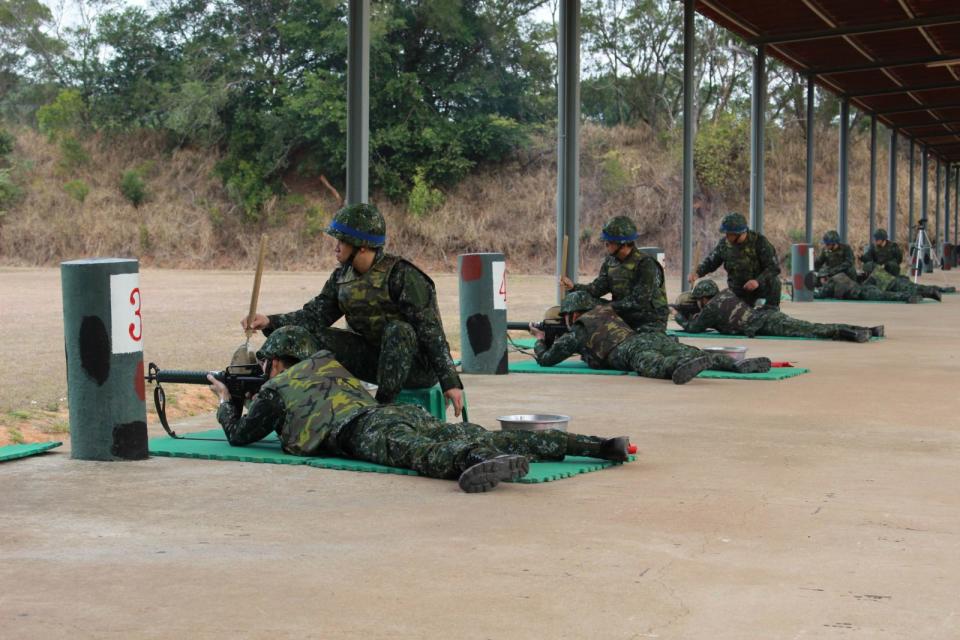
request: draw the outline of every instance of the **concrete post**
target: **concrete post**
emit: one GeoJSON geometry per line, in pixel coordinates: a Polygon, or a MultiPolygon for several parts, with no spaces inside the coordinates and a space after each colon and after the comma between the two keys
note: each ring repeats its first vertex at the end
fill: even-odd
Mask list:
{"type": "Polygon", "coordinates": [[[791,275],[793,287],[793,294],[792,298],[794,302],[806,302],[813,301],[813,290],[806,288],[805,278],[806,274],[814,270],[814,248],[812,244],[804,243],[797,243],[791,245],[791,275]]]}
{"type": "Polygon", "coordinates": [[[138,262],[132,259],[104,258],[61,262],[61,273],[71,446],[73,458],[88,460],[135,460],[148,458],[144,372],[142,354],[143,333],[138,262]]]}
{"type": "Polygon", "coordinates": [[[507,363],[506,335],[507,328],[505,259],[502,253],[480,253],[476,254],[463,254],[458,257],[460,321],[462,372],[467,373],[492,374],[506,374],[508,370],[507,363]]]}

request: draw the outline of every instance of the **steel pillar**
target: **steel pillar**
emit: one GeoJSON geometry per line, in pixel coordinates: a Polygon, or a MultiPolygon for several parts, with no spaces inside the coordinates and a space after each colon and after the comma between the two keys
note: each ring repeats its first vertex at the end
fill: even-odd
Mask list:
{"type": "Polygon", "coordinates": [[[683,100],[683,195],[681,241],[682,266],[681,279],[682,292],[691,288],[687,280],[692,268],[692,229],[694,182],[694,139],[695,135],[694,104],[694,97],[696,89],[694,76],[695,26],[694,20],[695,14],[694,0],[684,0],[684,26],[683,30],[684,64],[683,79],[684,85],[683,100]]]}
{"type": "Polygon", "coordinates": [[[764,45],[758,45],[753,66],[751,122],[751,188],[750,211],[750,227],[758,233],[763,233],[764,201],[764,128],[766,97],[766,54],[764,45]]]}
{"type": "Polygon", "coordinates": [[[909,245],[912,240],[912,232],[914,224],[915,188],[915,143],[911,137],[909,148],[909,189],[908,226],[906,232],[906,244],[909,245]]]}
{"type": "Polygon", "coordinates": [[[958,229],[960,229],[960,225],[958,225],[958,213],[960,213],[960,165],[957,168],[954,186],[954,241],[953,243],[956,248],[958,241],[958,229]]]}
{"type": "MultiPolygon", "coordinates": [[[[895,242],[896,240],[897,188],[898,142],[898,133],[896,129],[890,129],[890,136],[888,172],[888,206],[887,227],[888,237],[891,242],[895,242]]],[[[872,237],[868,241],[872,241],[872,237]]]]}
{"type": "Polygon", "coordinates": [[[815,149],[814,128],[815,124],[814,115],[814,76],[808,76],[807,81],[806,112],[806,128],[807,132],[806,151],[806,185],[805,192],[806,196],[805,209],[805,243],[812,246],[813,242],[814,172],[814,153],[815,149]]]}
{"type": "Polygon", "coordinates": [[[921,182],[920,217],[928,222],[928,196],[929,182],[928,178],[929,166],[929,162],[926,145],[921,145],[921,182]]]}
{"type": "Polygon", "coordinates": [[[876,161],[877,149],[877,121],[876,116],[870,115],[870,191],[869,214],[869,236],[872,240],[876,227],[877,177],[877,165],[876,161]]]}
{"type": "Polygon", "coordinates": [[[935,198],[934,205],[935,223],[931,240],[931,243],[939,256],[940,250],[940,244],[942,228],[941,227],[940,207],[942,194],[941,193],[941,165],[940,158],[937,156],[935,166],[935,198]]]}
{"type": "Polygon", "coordinates": [[[346,200],[347,204],[364,203],[368,201],[369,155],[369,82],[370,0],[349,0],[347,83],[347,179],[346,200]]]}
{"type": "Polygon", "coordinates": [[[839,162],[838,191],[838,219],[837,230],[843,243],[847,243],[848,182],[848,158],[849,136],[849,99],[842,98],[840,108],[839,162]]]}
{"type": "Polygon", "coordinates": [[[944,232],[943,243],[950,243],[950,238],[951,188],[952,167],[950,163],[946,163],[944,175],[945,180],[944,185],[944,232]]]}
{"type": "Polygon", "coordinates": [[[558,92],[558,175],[557,198],[557,275],[565,275],[575,282],[578,274],[579,242],[579,131],[580,109],[580,0],[564,0],[560,3],[559,30],[558,92]],[[564,237],[568,238],[565,271],[563,251],[564,237]]]}

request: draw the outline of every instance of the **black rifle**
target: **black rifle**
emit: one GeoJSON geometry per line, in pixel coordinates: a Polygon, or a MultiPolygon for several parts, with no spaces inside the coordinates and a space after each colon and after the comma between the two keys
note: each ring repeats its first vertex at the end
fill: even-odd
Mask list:
{"type": "Polygon", "coordinates": [[[556,338],[564,334],[569,330],[563,322],[553,319],[546,319],[542,321],[530,323],[522,322],[507,322],[507,330],[520,330],[529,331],[529,324],[532,324],[534,328],[544,331],[545,334],[544,341],[548,347],[552,345],[556,338]]]}
{"type": "Polygon", "coordinates": [[[669,304],[668,306],[673,309],[679,314],[687,318],[691,318],[699,314],[701,310],[699,304],[696,302],[684,302],[686,303],[674,304],[669,304]]]}
{"type": "Polygon", "coordinates": [[[230,365],[224,371],[162,370],[154,363],[148,363],[148,373],[145,377],[147,382],[155,382],[154,399],[158,417],[163,427],[170,437],[181,439],[169,426],[165,412],[165,393],[160,383],[209,385],[208,373],[227,387],[231,397],[231,403],[241,407],[245,399],[250,395],[256,394],[268,378],[258,364],[230,365]]]}

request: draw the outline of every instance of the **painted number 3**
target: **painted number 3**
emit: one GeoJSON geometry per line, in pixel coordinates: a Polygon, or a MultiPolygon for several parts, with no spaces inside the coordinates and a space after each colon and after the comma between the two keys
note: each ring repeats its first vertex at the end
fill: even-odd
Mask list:
{"type": "Polygon", "coordinates": [[[130,337],[135,341],[140,341],[142,337],[141,297],[139,288],[134,288],[131,292],[129,299],[130,304],[134,307],[134,312],[135,322],[130,323],[128,329],[130,337]]]}

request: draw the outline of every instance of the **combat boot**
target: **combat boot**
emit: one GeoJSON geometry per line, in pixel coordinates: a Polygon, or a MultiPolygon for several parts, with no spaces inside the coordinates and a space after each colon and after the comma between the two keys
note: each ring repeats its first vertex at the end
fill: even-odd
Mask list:
{"type": "Polygon", "coordinates": [[[932,286],[929,290],[925,291],[922,295],[926,298],[930,298],[940,302],[942,301],[942,296],[939,290],[932,286]]]}
{"type": "Polygon", "coordinates": [[[600,443],[597,457],[606,460],[618,462],[626,462],[629,458],[629,438],[625,436],[619,436],[621,437],[607,438],[600,443]]]}
{"type": "Polygon", "coordinates": [[[757,357],[753,358],[748,358],[736,363],[736,373],[764,373],[769,371],[772,364],[770,359],[766,357],[757,357]]]}
{"type": "Polygon", "coordinates": [[[946,287],[938,287],[938,290],[942,293],[949,294],[956,293],[956,287],[954,286],[950,286],[946,287]]]}
{"type": "Polygon", "coordinates": [[[470,466],[459,475],[458,486],[466,493],[476,493],[489,491],[496,487],[501,481],[515,481],[526,475],[529,471],[529,462],[526,457],[519,455],[503,454],[477,463],[470,466]]]}
{"type": "Polygon", "coordinates": [[[676,367],[673,372],[671,378],[674,383],[679,385],[687,383],[694,378],[701,372],[712,367],[712,358],[708,355],[694,358],[683,363],[676,367]]]}
{"type": "Polygon", "coordinates": [[[885,337],[885,332],[884,325],[874,326],[869,328],[871,333],[872,337],[885,337]]]}
{"type": "Polygon", "coordinates": [[[868,342],[871,332],[865,329],[856,329],[845,327],[840,327],[835,339],[860,343],[868,342]]]}

